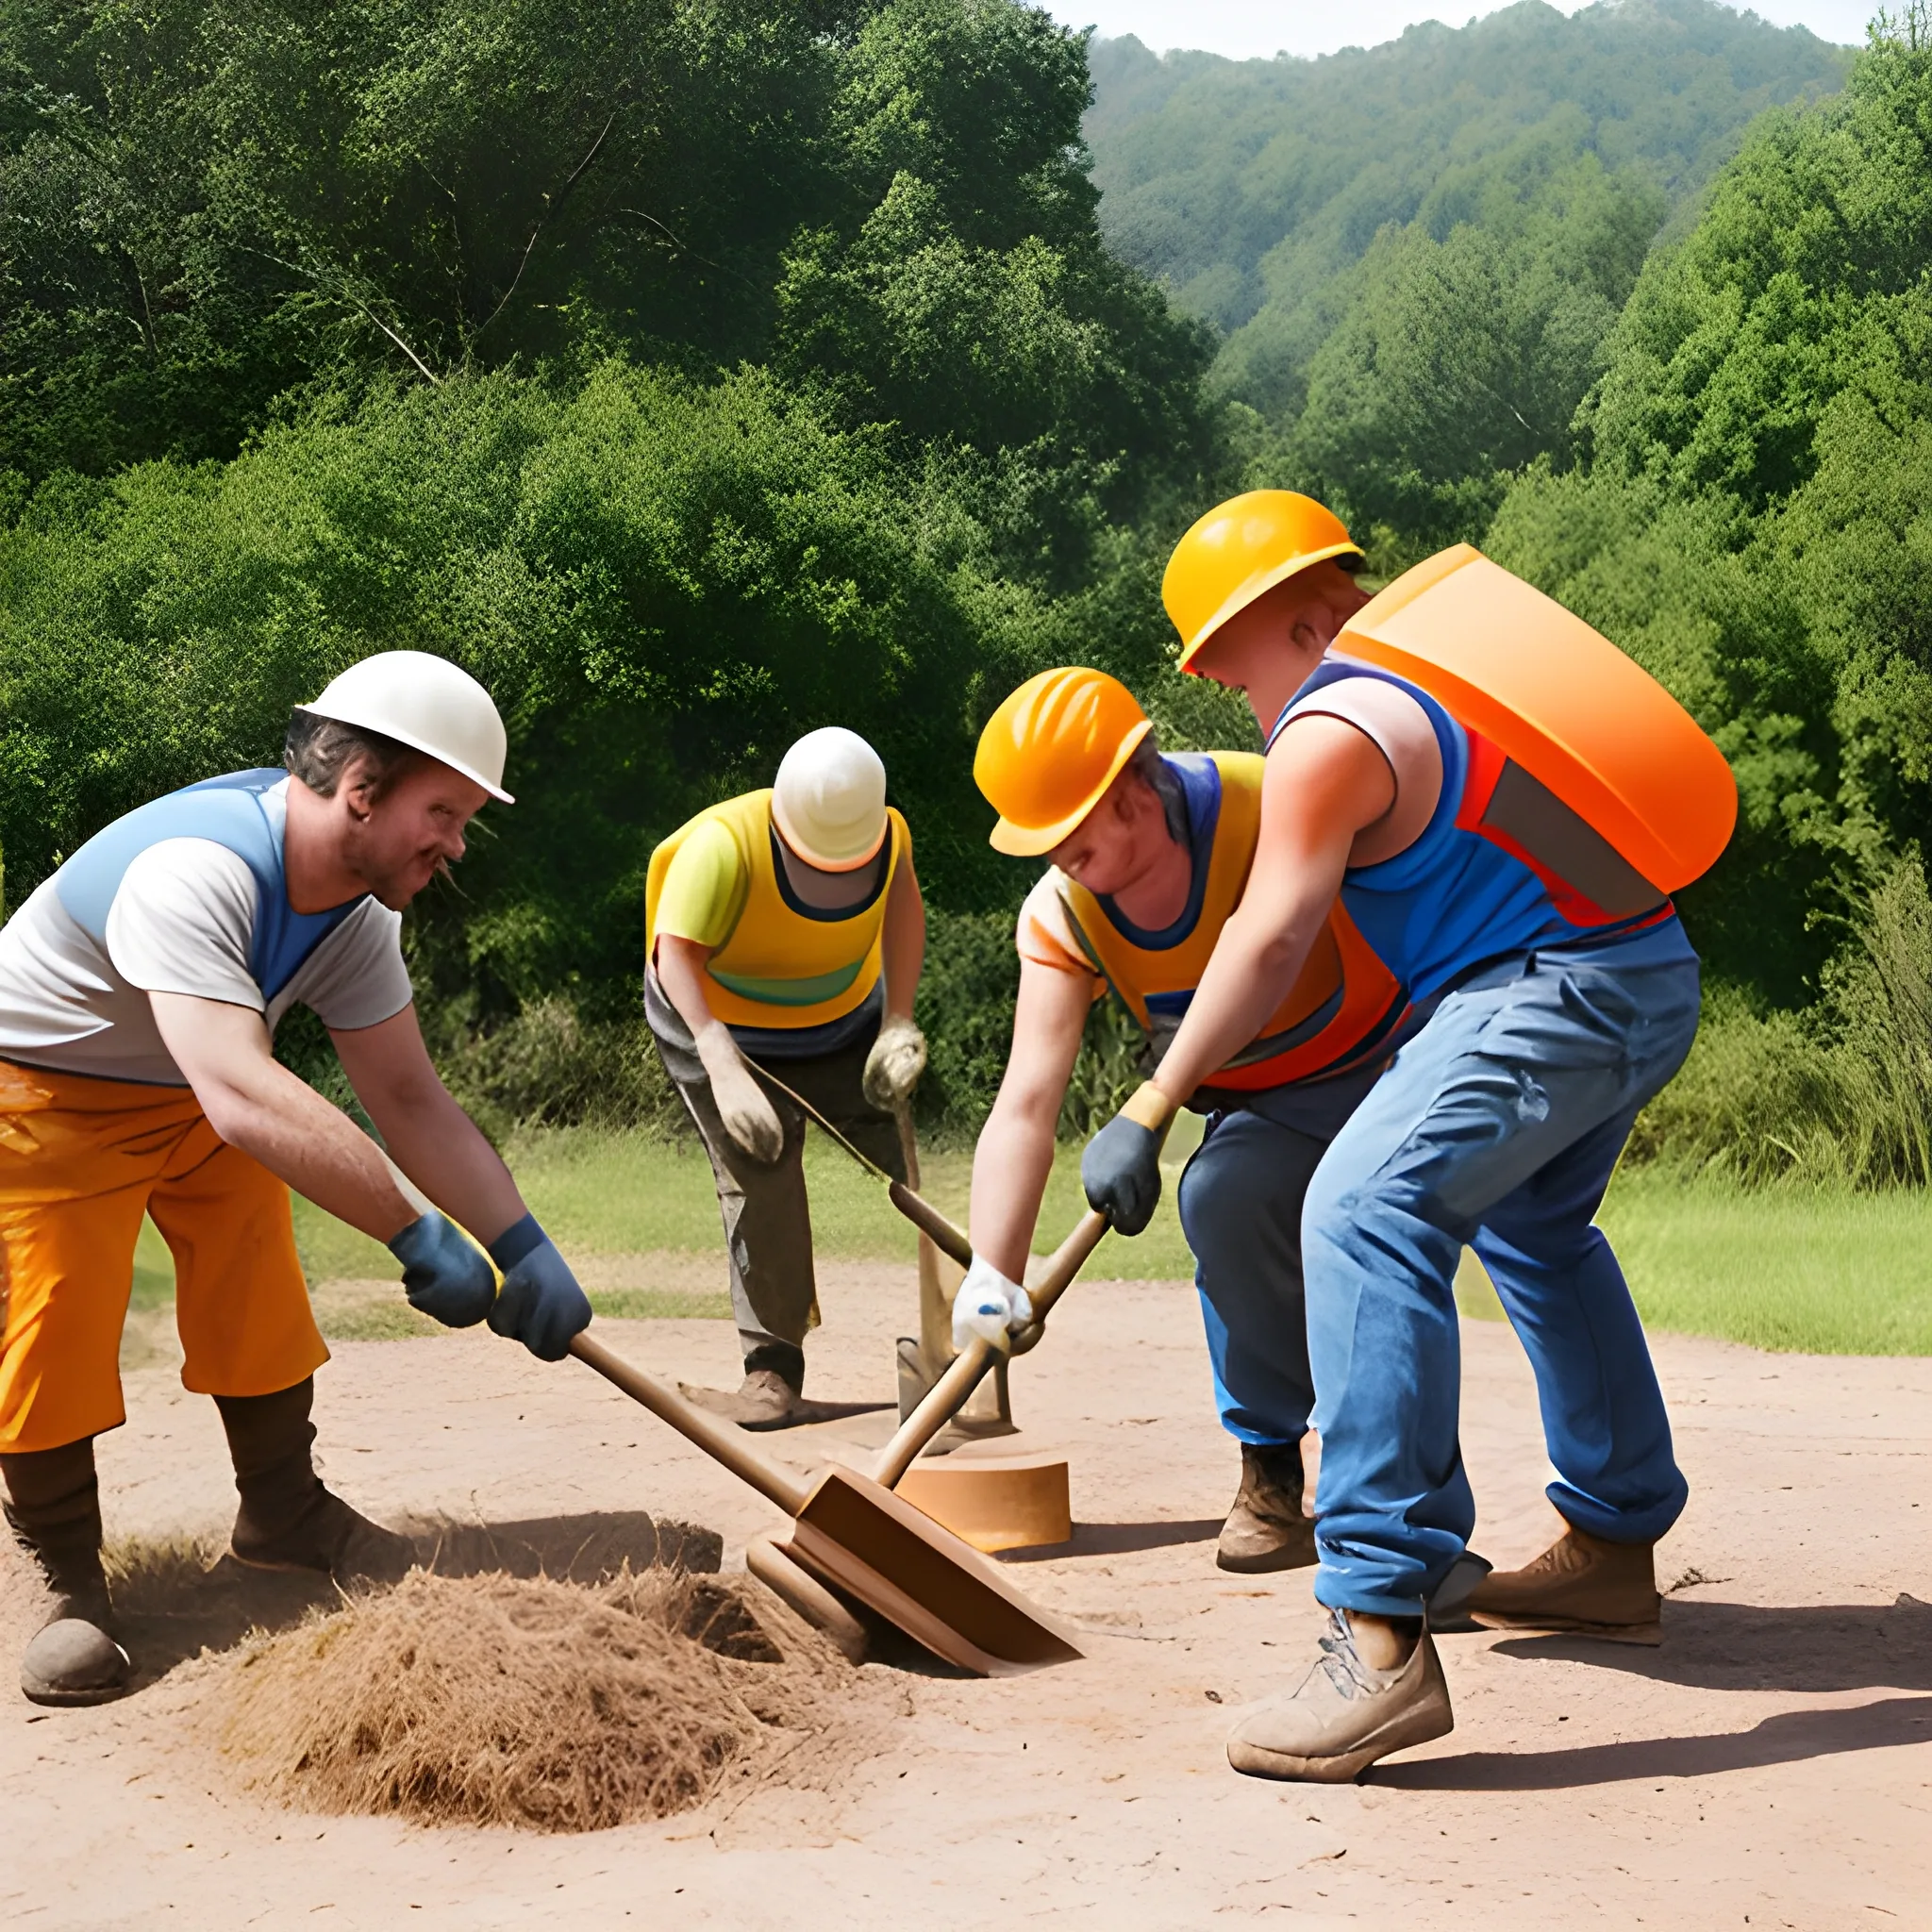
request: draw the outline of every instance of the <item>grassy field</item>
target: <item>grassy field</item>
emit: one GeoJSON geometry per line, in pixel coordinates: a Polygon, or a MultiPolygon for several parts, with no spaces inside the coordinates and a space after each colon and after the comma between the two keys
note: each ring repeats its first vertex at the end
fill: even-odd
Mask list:
{"type": "MultiPolygon", "coordinates": [[[[1644,1319],[1652,1327],[1711,1335],[1768,1349],[1825,1353],[1932,1354],[1932,1195],[1757,1191],[1635,1169],[1618,1176],[1600,1219],[1618,1247],[1644,1319]]],[[[571,1129],[531,1136],[508,1150],[521,1185],[538,1216],[565,1247],[580,1257],[676,1252],[719,1257],[716,1288],[694,1285],[686,1267],[675,1286],[592,1288],[593,1306],[608,1315],[728,1316],[718,1219],[708,1165],[700,1150],[613,1134],[571,1129]]],[[[827,1257],[910,1260],[913,1240],[880,1187],[817,1134],[806,1155],[816,1241],[827,1257]]],[[[1199,1129],[1189,1121],[1170,1149],[1164,1197],[1152,1227],[1136,1241],[1109,1240],[1091,1266],[1095,1276],[1179,1280],[1193,1272],[1174,1208],[1174,1182],[1199,1129]]],[[[380,1246],[298,1199],[297,1239],[312,1280],[394,1281],[394,1263],[380,1246]]],[[[425,1332],[396,1291],[391,1296],[325,1293],[319,1297],[325,1333],[375,1337],[425,1332]]],[[[1080,1212],[1076,1150],[1062,1150],[1050,1184],[1037,1245],[1050,1248],[1080,1212]]],[[[154,1317],[172,1300],[172,1266],[158,1235],[147,1226],[136,1262],[135,1309],[154,1317]]],[[[970,1154],[952,1150],[927,1158],[924,1191],[944,1211],[964,1222],[970,1181],[970,1154]]],[[[1466,1313],[1498,1319],[1501,1311],[1480,1268],[1468,1259],[1458,1288],[1466,1313]]]]}

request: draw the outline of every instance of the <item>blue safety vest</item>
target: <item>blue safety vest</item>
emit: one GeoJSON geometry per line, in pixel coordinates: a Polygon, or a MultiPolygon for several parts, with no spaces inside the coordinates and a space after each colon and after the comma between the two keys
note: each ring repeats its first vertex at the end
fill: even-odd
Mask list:
{"type": "Polygon", "coordinates": [[[288,901],[281,824],[271,818],[264,795],[289,776],[278,769],[255,769],[216,777],[159,797],[113,822],[93,836],[58,869],[53,885],[67,914],[105,951],[108,918],[128,867],[142,853],[165,841],[183,838],[204,839],[234,852],[248,866],[258,887],[258,906],[248,967],[266,1002],[272,1002],[317,948],[368,897],[366,893],[320,913],[297,914],[288,901]]]}

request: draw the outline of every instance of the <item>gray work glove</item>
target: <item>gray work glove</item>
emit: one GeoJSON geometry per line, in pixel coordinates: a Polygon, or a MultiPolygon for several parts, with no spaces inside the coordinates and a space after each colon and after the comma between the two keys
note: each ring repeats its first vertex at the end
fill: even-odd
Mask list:
{"type": "Polygon", "coordinates": [[[712,1096],[728,1137],[744,1153],[758,1165],[774,1165],[784,1150],[784,1129],[770,1097],[756,1077],[724,1023],[715,1020],[695,1036],[695,1047],[709,1081],[712,1096]]]}
{"type": "Polygon", "coordinates": [[[1131,1237],[1143,1231],[1151,1219],[1161,1191],[1159,1157],[1174,1109],[1171,1101],[1150,1081],[1136,1091],[1117,1115],[1090,1141],[1082,1156],[1082,1182],[1091,1208],[1107,1215],[1117,1232],[1131,1237]]]}
{"type": "Polygon", "coordinates": [[[927,1045],[923,1032],[908,1016],[887,1019],[868,1054],[860,1084],[866,1099],[880,1111],[892,1112],[904,1106],[910,1098],[927,1064],[927,1045]]]}

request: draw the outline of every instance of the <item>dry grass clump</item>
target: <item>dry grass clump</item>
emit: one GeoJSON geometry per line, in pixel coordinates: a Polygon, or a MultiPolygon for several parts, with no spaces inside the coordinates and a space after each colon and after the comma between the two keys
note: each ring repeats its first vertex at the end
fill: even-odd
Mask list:
{"type": "Polygon", "coordinates": [[[392,1591],[364,1597],[285,1635],[258,1639],[237,1654],[223,1689],[222,1748],[246,1764],[249,1782],[303,1809],[403,1816],[415,1822],[584,1831],[664,1816],[702,1804],[733,1769],[748,1773],[820,1727],[820,1703],[850,1671],[824,1642],[793,1620],[753,1609],[741,1586],[655,1571],[591,1586],[496,1574],[456,1578],[414,1572],[392,1591]]]}

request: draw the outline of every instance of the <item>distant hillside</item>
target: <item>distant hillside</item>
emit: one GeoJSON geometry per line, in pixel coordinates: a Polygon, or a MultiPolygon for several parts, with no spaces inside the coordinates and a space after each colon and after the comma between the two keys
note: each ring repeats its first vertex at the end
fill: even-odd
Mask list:
{"type": "Polygon", "coordinates": [[[1408,225],[1444,244],[1459,225],[1521,237],[1525,227],[1591,229],[1563,271],[1611,310],[1621,306],[1654,233],[1735,152],[1744,125],[1766,108],[1826,95],[1841,86],[1851,56],[1800,28],[1781,29],[1707,0],[1606,0],[1568,18],[1536,0],[1528,0],[1460,29],[1424,24],[1384,46],[1320,58],[1234,61],[1196,52],[1158,58],[1134,38],[1094,42],[1089,52],[1097,95],[1086,121],[1106,234],[1125,258],[1163,280],[1180,304],[1227,332],[1217,371],[1225,386],[1274,417],[1301,411],[1313,358],[1361,297],[1361,264],[1380,230],[1408,225]]]}

